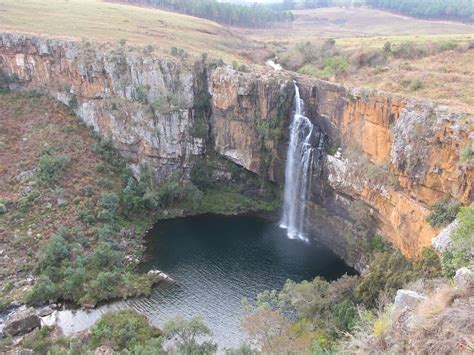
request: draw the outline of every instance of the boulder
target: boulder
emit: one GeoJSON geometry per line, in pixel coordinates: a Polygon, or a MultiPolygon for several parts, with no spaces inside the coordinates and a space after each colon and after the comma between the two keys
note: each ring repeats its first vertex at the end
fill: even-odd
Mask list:
{"type": "Polygon", "coordinates": [[[35,312],[34,308],[29,308],[15,312],[6,320],[4,329],[4,333],[13,336],[23,335],[28,333],[32,331],[37,328],[41,328],[41,320],[39,316],[35,312]]]}
{"type": "Polygon", "coordinates": [[[49,307],[46,307],[39,311],[39,317],[45,317],[51,315],[55,310],[49,307]]]}
{"type": "Polygon", "coordinates": [[[450,245],[452,241],[451,239],[451,235],[456,228],[458,224],[458,220],[455,220],[441,231],[436,237],[432,239],[432,245],[434,249],[441,253],[445,252],[446,250],[450,245]]]}
{"type": "Polygon", "coordinates": [[[15,178],[17,181],[22,182],[29,180],[35,173],[37,169],[35,168],[32,169],[20,172],[15,178]]]}
{"type": "Polygon", "coordinates": [[[411,290],[400,289],[397,292],[394,303],[395,311],[402,311],[406,309],[414,309],[417,304],[426,298],[426,297],[419,293],[411,290]]]}
{"type": "Polygon", "coordinates": [[[455,275],[454,278],[455,283],[457,288],[466,288],[470,285],[474,285],[474,272],[468,268],[464,267],[457,270],[455,275]]]}

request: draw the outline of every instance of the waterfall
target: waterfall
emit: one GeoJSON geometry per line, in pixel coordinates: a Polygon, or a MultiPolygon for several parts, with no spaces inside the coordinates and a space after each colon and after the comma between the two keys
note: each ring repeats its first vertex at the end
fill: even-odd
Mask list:
{"type": "Polygon", "coordinates": [[[290,140],[287,157],[285,173],[285,180],[283,210],[283,215],[280,226],[287,229],[287,234],[289,238],[293,239],[297,238],[303,240],[308,240],[305,236],[304,230],[306,203],[311,182],[314,151],[311,141],[313,130],[313,125],[308,118],[304,116],[304,103],[300,96],[299,89],[295,82],[294,114],[292,122],[290,126],[290,140]]]}

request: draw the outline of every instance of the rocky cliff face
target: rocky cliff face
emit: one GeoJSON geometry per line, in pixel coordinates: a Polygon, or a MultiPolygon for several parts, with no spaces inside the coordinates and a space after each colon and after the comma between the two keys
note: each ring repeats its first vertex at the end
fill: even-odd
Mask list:
{"type": "Polygon", "coordinates": [[[411,257],[417,256],[422,247],[431,245],[431,239],[438,233],[425,220],[435,202],[449,197],[467,203],[473,200],[474,162],[460,160],[461,151],[474,140],[474,118],[456,113],[427,101],[412,100],[384,93],[353,89],[307,77],[272,72],[242,73],[225,66],[215,68],[200,62],[188,64],[172,59],[150,57],[140,52],[123,47],[95,49],[87,43],[47,40],[3,33],[0,37],[0,70],[6,74],[10,87],[43,90],[67,104],[100,135],[111,140],[122,153],[138,177],[140,165],[146,163],[152,167],[158,183],[177,173],[186,177],[195,160],[212,151],[267,179],[283,184],[289,125],[293,103],[294,90],[293,79],[298,83],[306,105],[307,114],[316,126],[314,142],[325,141],[315,164],[308,225],[316,235],[350,263],[362,270],[364,262],[360,239],[369,225],[411,257]]]}
{"type": "Polygon", "coordinates": [[[198,81],[206,79],[205,66],[186,67],[172,60],[151,58],[139,53],[130,52],[125,48],[121,47],[98,51],[86,42],[82,43],[39,39],[41,38],[5,34],[0,36],[0,67],[8,75],[11,86],[45,91],[71,107],[82,120],[104,138],[110,139],[128,160],[135,173],[139,175],[139,164],[149,163],[153,168],[158,181],[165,179],[177,171],[182,172],[188,168],[192,157],[204,154],[206,127],[201,134],[193,134],[199,110],[195,108],[195,98],[202,94],[198,91],[203,85],[198,81]]]}
{"type": "Polygon", "coordinates": [[[474,142],[474,118],[458,113],[450,113],[446,107],[437,106],[431,102],[409,99],[381,92],[373,92],[362,89],[349,89],[339,85],[301,76],[290,78],[282,74],[277,77],[284,78],[280,85],[273,85],[276,74],[262,75],[235,73],[228,69],[220,69],[213,72],[211,89],[213,96],[214,121],[224,122],[215,133],[220,138],[215,141],[218,152],[260,175],[265,169],[273,180],[283,184],[282,163],[286,153],[277,147],[287,147],[288,118],[279,134],[267,137],[272,143],[266,143],[276,148],[276,158],[265,165],[255,142],[261,122],[270,122],[272,117],[268,109],[256,109],[259,103],[273,107],[266,98],[289,97],[293,96],[292,79],[298,83],[305,102],[306,113],[317,127],[315,134],[324,134],[326,138],[325,148],[333,153],[315,164],[308,227],[337,253],[361,270],[364,266],[364,243],[360,237],[369,229],[378,232],[410,257],[417,257],[422,249],[431,245],[431,239],[440,231],[431,227],[426,221],[432,205],[444,199],[454,199],[466,204],[474,200],[474,162],[460,159],[461,151],[474,142]],[[261,114],[256,121],[246,121],[245,129],[241,129],[241,117],[261,114]],[[262,88],[258,91],[248,90],[250,86],[262,88]],[[254,100],[254,105],[246,105],[250,100],[254,100]]]}

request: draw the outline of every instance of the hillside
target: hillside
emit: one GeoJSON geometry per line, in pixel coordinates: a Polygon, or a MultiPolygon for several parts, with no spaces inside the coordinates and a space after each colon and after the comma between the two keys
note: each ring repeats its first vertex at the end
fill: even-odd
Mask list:
{"type": "Polygon", "coordinates": [[[304,41],[313,40],[318,37],[345,38],[348,43],[354,43],[358,37],[365,45],[367,39],[379,37],[390,37],[392,41],[397,38],[401,40],[425,40],[442,39],[446,37],[464,39],[474,38],[474,25],[436,21],[429,21],[411,18],[377,10],[365,8],[349,8],[332,7],[328,8],[297,10],[293,11],[295,18],[293,22],[287,25],[258,30],[243,30],[243,33],[251,38],[263,41],[282,41],[292,43],[297,43],[304,41]]]}
{"type": "Polygon", "coordinates": [[[472,46],[474,42],[474,26],[466,24],[415,19],[386,12],[365,8],[348,9],[344,8],[320,8],[294,11],[295,21],[287,26],[256,31],[250,30],[240,31],[247,36],[270,45],[279,62],[287,70],[297,71],[326,80],[357,87],[361,86],[416,97],[430,99],[466,112],[474,112],[473,94],[474,90],[474,50],[472,46]],[[325,50],[323,42],[327,39],[335,39],[334,46],[325,50]],[[386,52],[383,47],[386,43],[390,44],[386,52]]]}
{"type": "MultiPolygon", "coordinates": [[[[124,211],[124,205],[117,200],[121,192],[123,181],[127,174],[124,163],[106,142],[101,141],[92,131],[78,120],[66,106],[36,91],[21,94],[11,93],[0,94],[0,202],[3,207],[0,217],[0,248],[2,252],[0,260],[0,283],[3,287],[0,292],[0,310],[8,306],[11,301],[23,301],[33,279],[33,272],[41,271],[41,261],[48,249],[53,247],[56,240],[64,240],[63,248],[70,247],[75,255],[68,266],[80,271],[77,258],[94,255],[93,250],[103,242],[114,250],[121,267],[117,267],[117,273],[126,266],[130,272],[141,257],[141,235],[153,219],[145,214],[138,216],[124,211]],[[103,201],[114,201],[114,207],[108,210],[113,216],[104,216],[103,201]],[[119,239],[128,234],[131,238],[119,239]]],[[[86,280],[79,281],[78,276],[71,275],[70,294],[63,299],[72,299],[81,294],[79,283],[87,284],[86,280]]],[[[86,279],[94,278],[99,270],[88,269],[86,279]]],[[[41,290],[44,298],[52,297],[51,293],[41,290]]],[[[45,262],[54,263],[51,258],[45,262]]]]}
{"type": "Polygon", "coordinates": [[[152,46],[161,53],[169,53],[172,47],[182,48],[188,52],[199,55],[206,52],[213,56],[231,59],[239,50],[251,48],[255,45],[236,35],[228,29],[214,22],[180,14],[153,9],[99,1],[100,0],[71,0],[67,1],[59,0],[27,0],[19,2],[14,0],[5,0],[0,3],[0,30],[5,31],[40,34],[50,37],[79,40],[84,39],[95,41],[116,43],[121,40],[126,40],[129,45],[152,46]]]}

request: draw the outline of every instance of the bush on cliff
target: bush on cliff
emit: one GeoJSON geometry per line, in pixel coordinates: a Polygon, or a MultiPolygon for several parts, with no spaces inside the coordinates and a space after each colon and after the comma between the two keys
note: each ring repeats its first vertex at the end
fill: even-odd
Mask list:
{"type": "Polygon", "coordinates": [[[432,226],[436,228],[446,225],[450,223],[455,219],[460,207],[460,203],[456,201],[442,201],[434,204],[432,208],[432,212],[428,215],[427,220],[432,226]]]}
{"type": "Polygon", "coordinates": [[[413,263],[409,261],[398,251],[387,251],[376,254],[368,269],[360,278],[355,290],[357,296],[361,303],[368,307],[375,307],[380,296],[383,293],[389,296],[393,296],[397,290],[401,288],[407,283],[415,280],[419,278],[433,278],[441,276],[441,265],[439,257],[432,248],[424,248],[420,260],[413,263]]]}
{"type": "Polygon", "coordinates": [[[451,236],[452,242],[445,253],[443,255],[442,260],[443,272],[445,276],[452,277],[459,268],[466,266],[474,266],[472,255],[474,255],[474,202],[470,206],[466,206],[461,208],[457,216],[458,224],[451,236]]]}

